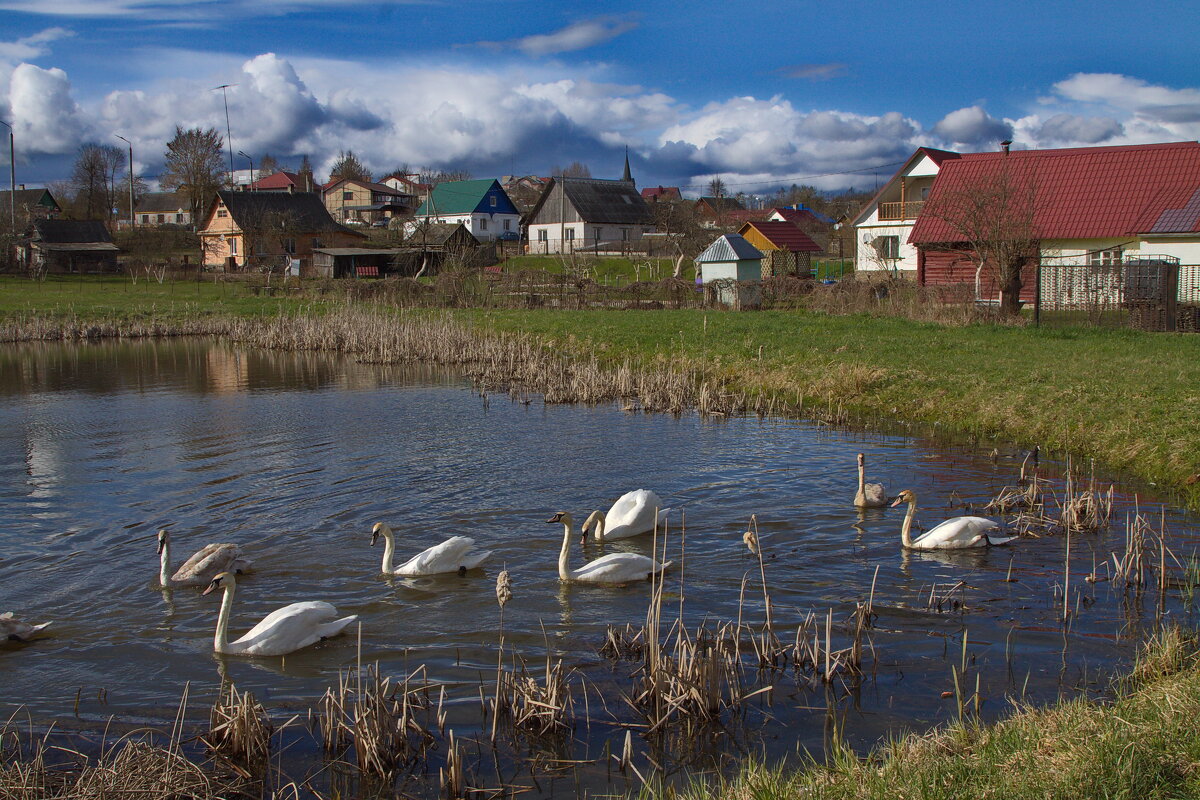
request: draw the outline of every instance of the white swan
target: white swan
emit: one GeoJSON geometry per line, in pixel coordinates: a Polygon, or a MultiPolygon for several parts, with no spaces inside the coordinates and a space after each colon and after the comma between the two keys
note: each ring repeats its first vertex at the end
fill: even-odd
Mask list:
{"type": "Polygon", "coordinates": [[[223,572],[213,578],[202,594],[207,595],[223,587],[224,592],[214,639],[214,650],[219,653],[237,655],[270,656],[284,655],[340,633],[358,617],[353,615],[338,619],[336,607],[322,601],[296,602],[272,612],[241,637],[233,642],[228,642],[228,626],[237,580],[232,572],[223,572]]]}
{"type": "Polygon", "coordinates": [[[386,540],[381,568],[384,573],[405,576],[415,576],[457,572],[461,574],[477,567],[491,555],[492,551],[474,551],[475,540],[469,537],[455,536],[416,555],[398,567],[393,568],[395,545],[393,531],[385,524],[380,522],[373,525],[371,545],[375,545],[381,535],[386,540]]]}
{"type": "Polygon", "coordinates": [[[857,457],[858,469],[858,486],[854,501],[854,505],[861,508],[872,508],[883,507],[887,505],[887,499],[883,484],[878,483],[870,484],[865,484],[865,459],[863,453],[858,453],[857,457]]]}
{"type": "Polygon", "coordinates": [[[923,550],[946,549],[961,549],[1005,544],[1019,537],[1013,536],[996,536],[990,532],[1002,530],[1001,526],[991,519],[971,516],[961,516],[946,520],[923,534],[915,540],[910,539],[910,531],[916,508],[916,495],[910,490],[902,490],[891,507],[905,503],[909,505],[903,524],[901,534],[904,548],[923,550]]]}
{"type": "Polygon", "coordinates": [[[242,557],[240,546],[230,543],[213,543],[207,545],[193,555],[171,575],[170,568],[170,537],[166,528],[158,532],[158,552],[160,556],[160,583],[162,587],[207,585],[218,573],[229,571],[240,573],[249,572],[253,563],[242,557]]]}
{"type": "Polygon", "coordinates": [[[0,615],[0,640],[8,640],[29,641],[36,634],[53,623],[32,624],[15,618],[12,611],[0,615]]]}
{"type": "Polygon", "coordinates": [[[643,580],[670,567],[672,562],[660,564],[653,559],[643,555],[632,553],[614,553],[603,556],[590,562],[576,570],[569,569],[569,552],[572,534],[572,516],[566,512],[559,512],[546,522],[564,524],[564,537],[558,563],[559,578],[563,581],[575,581],[591,583],[625,583],[638,580],[643,580]]]}
{"type": "Polygon", "coordinates": [[[595,511],[587,519],[581,529],[582,535],[586,539],[588,532],[594,528],[594,538],[598,541],[624,539],[652,531],[655,527],[656,519],[662,520],[670,509],[662,507],[662,501],[653,491],[640,489],[623,494],[606,513],[595,511]]]}

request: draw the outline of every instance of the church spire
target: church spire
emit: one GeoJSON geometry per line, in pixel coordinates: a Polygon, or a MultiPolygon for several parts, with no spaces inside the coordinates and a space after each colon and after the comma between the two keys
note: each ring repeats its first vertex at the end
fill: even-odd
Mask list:
{"type": "Polygon", "coordinates": [[[631,184],[635,185],[634,179],[632,178],[629,160],[628,146],[625,147],[625,157],[624,170],[622,180],[631,184]]]}

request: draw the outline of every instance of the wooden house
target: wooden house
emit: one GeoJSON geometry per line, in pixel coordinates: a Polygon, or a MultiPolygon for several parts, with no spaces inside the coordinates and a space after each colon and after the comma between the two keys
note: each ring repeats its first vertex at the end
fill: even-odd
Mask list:
{"type": "Polygon", "coordinates": [[[166,224],[188,226],[192,225],[192,216],[190,199],[186,194],[179,192],[147,192],[139,199],[135,206],[135,219],[138,226],[154,227],[166,224]]]}
{"type": "Polygon", "coordinates": [[[39,219],[33,221],[30,236],[18,242],[18,260],[32,272],[75,273],[116,272],[119,268],[117,260],[118,247],[114,244],[104,223],[97,220],[73,220],[39,219]]]}
{"type": "Polygon", "coordinates": [[[414,224],[462,223],[470,234],[480,242],[498,239],[519,238],[520,212],[496,179],[479,179],[475,180],[444,182],[437,184],[415,213],[414,224]]]}
{"type": "Polygon", "coordinates": [[[23,184],[14,193],[8,190],[0,191],[0,225],[7,229],[10,216],[14,216],[18,232],[26,229],[32,220],[55,218],[62,210],[47,188],[27,189],[23,184]]]}
{"type": "Polygon", "coordinates": [[[792,222],[774,221],[751,221],[742,225],[738,233],[763,254],[761,266],[761,278],[790,276],[804,278],[812,277],[812,254],[822,252],[822,248],[810,237],[792,222]]]}
{"type": "Polygon", "coordinates": [[[322,194],[325,206],[334,219],[344,224],[370,224],[378,221],[411,216],[417,204],[415,196],[384,184],[355,179],[338,179],[325,185],[322,194]]]}
{"type": "Polygon", "coordinates": [[[203,262],[206,268],[233,271],[247,269],[281,271],[298,260],[301,275],[311,271],[313,249],[328,247],[352,247],[366,238],[364,234],[336,223],[316,193],[294,193],[219,191],[210,204],[198,232],[203,250],[203,262]]]}

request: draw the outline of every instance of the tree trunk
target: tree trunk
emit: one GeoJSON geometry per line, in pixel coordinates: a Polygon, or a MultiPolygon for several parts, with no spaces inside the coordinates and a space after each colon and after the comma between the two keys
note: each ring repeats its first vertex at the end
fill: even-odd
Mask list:
{"type": "Polygon", "coordinates": [[[1000,276],[1000,310],[1002,315],[1011,317],[1019,315],[1021,307],[1020,297],[1022,286],[1022,268],[1024,264],[1023,259],[1020,265],[1009,265],[1008,269],[1004,270],[1004,274],[1000,276]]]}

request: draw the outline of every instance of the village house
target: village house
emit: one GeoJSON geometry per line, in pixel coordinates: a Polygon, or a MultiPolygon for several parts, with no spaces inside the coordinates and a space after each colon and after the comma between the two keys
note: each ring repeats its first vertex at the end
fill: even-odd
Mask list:
{"type": "Polygon", "coordinates": [[[311,172],[302,174],[281,170],[259,178],[247,187],[247,191],[266,192],[310,192],[314,190],[311,172]]]}
{"type": "MultiPolygon", "coordinates": [[[[694,202],[694,213],[702,226],[710,228],[732,224],[734,212],[745,212],[746,210],[740,200],[734,197],[724,197],[702,196],[694,202]]],[[[738,219],[737,223],[745,222],[747,219],[738,219]]]]}
{"type": "Polygon", "coordinates": [[[647,203],[666,202],[677,202],[682,200],[682,196],[678,187],[665,187],[661,185],[657,187],[645,188],[641,190],[641,195],[647,203]]]}
{"type": "Polygon", "coordinates": [[[166,224],[188,226],[192,225],[190,199],[182,192],[146,192],[135,204],[135,221],[138,226],[154,227],[166,224]]]}
{"type": "Polygon", "coordinates": [[[32,220],[53,218],[61,213],[61,209],[49,191],[45,188],[27,189],[22,183],[14,193],[8,190],[0,191],[0,225],[7,229],[10,217],[14,215],[18,232],[26,228],[32,220]]]}
{"type": "Polygon", "coordinates": [[[37,219],[33,221],[30,235],[17,244],[18,262],[31,272],[73,273],[116,272],[119,268],[117,260],[118,247],[114,244],[104,223],[98,220],[37,219]]]}
{"type": "Polygon", "coordinates": [[[247,269],[281,271],[295,264],[303,275],[311,272],[313,249],[329,247],[353,247],[367,237],[363,233],[349,229],[335,222],[316,193],[296,193],[219,191],[209,205],[199,230],[205,268],[232,271],[247,269]]]}
{"type": "Polygon", "coordinates": [[[417,205],[415,196],[403,192],[388,185],[355,179],[337,179],[325,185],[322,192],[324,203],[330,214],[336,220],[344,224],[368,224],[380,221],[411,216],[413,210],[417,205]]]}
{"type": "MultiPolygon", "coordinates": [[[[1051,296],[1067,291],[1091,267],[1119,282],[1119,275],[1108,266],[1135,263],[1200,265],[1200,142],[1080,148],[971,153],[944,160],[907,241],[917,250],[916,278],[923,285],[975,285],[978,300],[992,301],[999,297],[991,264],[978,275],[972,251],[955,222],[958,210],[980,192],[1009,187],[1010,227],[1022,227],[1036,245],[1023,279],[1022,298],[1032,301],[1038,262],[1044,291],[1051,296]]],[[[1178,271],[1179,298],[1200,299],[1200,266],[1178,271]]]]}
{"type": "Polygon", "coordinates": [[[917,149],[914,153],[863,208],[851,223],[856,233],[858,243],[855,270],[860,273],[879,271],[915,276],[917,268],[917,249],[908,243],[909,236],[942,164],[960,157],[958,153],[923,147],[917,149]]]}
{"type": "Polygon", "coordinates": [[[738,233],[749,243],[762,252],[761,275],[763,279],[789,276],[803,278],[812,277],[811,262],[812,254],[822,252],[822,248],[800,228],[790,222],[778,221],[753,221],[743,224],[738,233]]]}
{"type": "Polygon", "coordinates": [[[419,176],[412,174],[402,174],[394,173],[382,179],[380,183],[403,194],[410,195],[416,198],[417,204],[424,202],[433,188],[431,184],[419,182],[419,176]]]}
{"type": "Polygon", "coordinates": [[[520,212],[496,179],[478,179],[474,180],[443,182],[436,185],[425,202],[417,210],[412,227],[424,223],[462,223],[470,234],[481,242],[499,239],[519,239],[520,212]]]}
{"type": "Polygon", "coordinates": [[[640,241],[643,235],[654,231],[654,224],[649,208],[631,180],[562,177],[552,179],[527,217],[528,250],[532,253],[559,253],[584,249],[595,250],[621,250],[640,241]]]}

